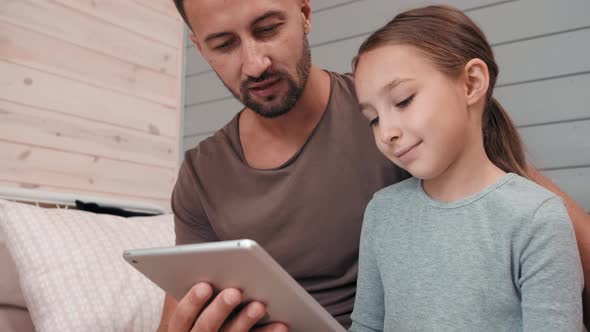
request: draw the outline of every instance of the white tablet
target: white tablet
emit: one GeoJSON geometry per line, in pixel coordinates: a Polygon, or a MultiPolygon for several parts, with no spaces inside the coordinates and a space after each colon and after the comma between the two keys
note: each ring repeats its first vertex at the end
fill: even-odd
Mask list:
{"type": "Polygon", "coordinates": [[[290,332],[329,331],[345,331],[343,327],[306,291],[260,246],[254,241],[246,240],[224,241],[159,248],[126,250],[123,254],[124,259],[169,294],[180,300],[197,282],[209,282],[217,289],[234,288],[243,290],[245,303],[256,300],[266,304],[267,316],[260,322],[283,322],[287,324],[290,332]]]}

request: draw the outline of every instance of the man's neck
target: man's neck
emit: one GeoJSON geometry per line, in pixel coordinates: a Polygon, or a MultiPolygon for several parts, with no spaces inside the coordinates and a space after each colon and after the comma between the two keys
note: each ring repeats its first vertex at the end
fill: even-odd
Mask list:
{"type": "Polygon", "coordinates": [[[265,118],[248,109],[243,112],[240,117],[240,128],[244,130],[255,130],[259,134],[261,130],[266,134],[278,138],[290,138],[298,137],[307,132],[310,127],[314,128],[326,108],[328,102],[330,91],[330,79],[328,73],[312,65],[305,88],[300,98],[292,109],[287,113],[275,118],[265,118]]]}
{"type": "Polygon", "coordinates": [[[244,110],[239,117],[239,137],[242,147],[244,156],[248,164],[253,167],[262,169],[278,167],[291,158],[306,141],[319,122],[327,106],[330,94],[330,79],[329,74],[312,65],[304,91],[294,107],[288,113],[275,118],[265,118],[248,109],[244,110]]]}

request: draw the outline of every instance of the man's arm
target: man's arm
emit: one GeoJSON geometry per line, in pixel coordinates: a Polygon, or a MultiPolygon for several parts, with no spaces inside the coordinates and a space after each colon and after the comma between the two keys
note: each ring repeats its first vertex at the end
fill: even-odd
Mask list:
{"type": "Polygon", "coordinates": [[[572,221],[581,258],[583,268],[584,280],[585,285],[583,294],[584,312],[585,322],[588,327],[590,320],[590,216],[583,207],[576,202],[567,194],[563,191],[554,183],[540,172],[532,167],[529,167],[528,171],[531,179],[561,197],[565,204],[569,215],[572,221]]]}

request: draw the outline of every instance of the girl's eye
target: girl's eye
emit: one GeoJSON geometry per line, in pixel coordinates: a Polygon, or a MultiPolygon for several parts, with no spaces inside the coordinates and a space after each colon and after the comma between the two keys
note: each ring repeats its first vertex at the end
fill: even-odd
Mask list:
{"type": "Polygon", "coordinates": [[[370,120],[369,124],[371,125],[369,126],[376,126],[374,125],[378,124],[379,117],[375,117],[374,119],[370,120]]]}
{"type": "Polygon", "coordinates": [[[415,95],[411,95],[411,96],[400,102],[401,103],[396,104],[396,107],[404,109],[402,108],[404,108],[408,106],[413,100],[415,95]]]}

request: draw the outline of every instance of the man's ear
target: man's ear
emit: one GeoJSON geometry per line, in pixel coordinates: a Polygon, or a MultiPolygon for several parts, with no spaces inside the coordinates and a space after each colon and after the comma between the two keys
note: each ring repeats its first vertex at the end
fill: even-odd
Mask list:
{"type": "Polygon", "coordinates": [[[200,52],[202,51],[201,49],[201,45],[198,40],[196,36],[193,34],[189,32],[189,36],[192,43],[197,47],[200,52]]]}
{"type": "Polygon", "coordinates": [[[305,33],[309,33],[311,30],[311,9],[310,0],[301,0],[301,13],[303,21],[305,33]]]}
{"type": "Polygon", "coordinates": [[[484,61],[476,58],[469,61],[464,68],[465,88],[467,102],[469,106],[479,103],[481,100],[486,98],[489,85],[489,73],[488,68],[484,61]]]}

